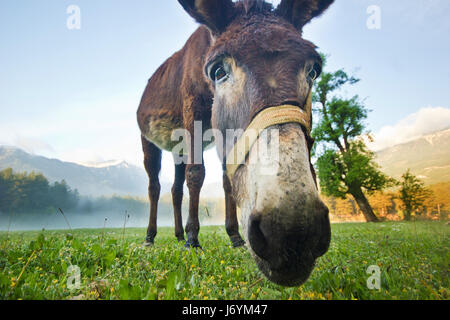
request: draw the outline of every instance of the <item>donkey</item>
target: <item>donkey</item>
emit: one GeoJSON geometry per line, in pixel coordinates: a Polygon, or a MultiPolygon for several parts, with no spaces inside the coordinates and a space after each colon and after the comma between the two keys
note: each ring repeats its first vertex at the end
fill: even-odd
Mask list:
{"type": "Polygon", "coordinates": [[[144,245],[153,245],[157,230],[157,206],[160,193],[159,173],[161,168],[161,150],[172,151],[175,158],[181,154],[173,151],[176,143],[171,135],[174,130],[182,128],[186,133],[188,144],[182,154],[184,160],[175,164],[175,179],[172,190],[176,238],[184,242],[181,208],[185,179],[189,193],[189,214],[186,226],[186,248],[201,247],[198,240],[199,226],[198,212],[199,196],[205,176],[202,153],[207,144],[194,142],[206,131],[213,128],[216,146],[224,168],[223,180],[226,208],[226,229],[234,248],[247,244],[259,268],[269,280],[284,286],[300,285],[307,280],[317,259],[328,250],[331,235],[328,209],[321,200],[317,188],[314,169],[311,164],[310,153],[313,141],[310,136],[311,120],[311,91],[313,83],[321,72],[322,61],[313,44],[302,38],[302,27],[324,12],[335,0],[283,0],[276,8],[262,0],[179,0],[185,11],[201,25],[188,40],[184,47],[165,62],[150,79],[143,95],[137,114],[144,155],[144,164],[149,177],[150,220],[144,245]],[[262,175],[256,145],[270,145],[272,136],[265,134],[269,129],[278,131],[278,158],[270,161],[276,162],[277,168],[273,174],[262,175]],[[236,146],[236,139],[242,139],[250,125],[260,132],[237,163],[228,162],[228,156],[236,146]],[[236,209],[237,204],[241,209],[241,222],[246,242],[240,237],[236,209]],[[241,133],[232,139],[221,140],[231,128],[241,133]],[[249,158],[258,159],[253,165],[249,163],[249,158]],[[196,129],[196,122],[201,124],[201,131],[196,129]],[[198,155],[201,161],[194,161],[198,155]]]}

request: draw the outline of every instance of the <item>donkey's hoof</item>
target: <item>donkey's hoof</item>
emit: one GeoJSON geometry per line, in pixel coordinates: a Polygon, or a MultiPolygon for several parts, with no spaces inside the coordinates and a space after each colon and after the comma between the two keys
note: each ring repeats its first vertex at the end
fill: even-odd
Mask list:
{"type": "Polygon", "coordinates": [[[154,246],[154,242],[152,241],[145,240],[143,244],[142,243],[142,247],[146,248],[154,246]]]}
{"type": "Polygon", "coordinates": [[[233,249],[234,248],[244,247],[246,243],[243,239],[239,238],[241,239],[232,240],[233,249]]]}
{"type": "Polygon", "coordinates": [[[202,246],[200,245],[198,241],[188,241],[190,240],[186,241],[185,246],[184,244],[184,248],[188,250],[193,249],[191,248],[203,250],[202,246]]]}
{"type": "Polygon", "coordinates": [[[178,242],[185,242],[185,240],[184,236],[180,236],[179,238],[178,236],[176,237],[178,242]]]}

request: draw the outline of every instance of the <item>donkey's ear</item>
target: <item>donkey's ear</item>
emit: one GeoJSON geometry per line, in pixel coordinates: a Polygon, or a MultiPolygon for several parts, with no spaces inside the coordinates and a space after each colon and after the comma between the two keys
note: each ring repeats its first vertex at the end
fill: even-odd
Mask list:
{"type": "Polygon", "coordinates": [[[314,18],[322,14],[335,0],[282,0],[281,2],[275,11],[278,15],[284,18],[293,24],[297,29],[301,31],[304,25],[308,23],[314,18]]]}
{"type": "Polygon", "coordinates": [[[185,10],[190,15],[198,22],[206,26],[211,30],[213,34],[218,34],[224,31],[230,22],[231,22],[234,11],[234,5],[232,0],[178,0],[185,10]]]}

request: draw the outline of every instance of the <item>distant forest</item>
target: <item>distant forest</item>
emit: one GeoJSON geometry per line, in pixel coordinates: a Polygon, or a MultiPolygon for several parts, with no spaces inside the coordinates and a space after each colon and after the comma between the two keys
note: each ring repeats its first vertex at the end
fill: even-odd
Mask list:
{"type": "Polygon", "coordinates": [[[33,213],[53,211],[57,208],[64,208],[71,209],[75,208],[78,204],[80,197],[77,190],[72,190],[64,180],[50,184],[46,177],[40,173],[30,172],[32,173],[15,173],[11,168],[0,171],[0,212],[6,213],[17,212],[28,212],[33,213]]]}
{"type": "MultiPolygon", "coordinates": [[[[149,204],[148,199],[128,196],[92,197],[80,195],[76,189],[72,189],[65,181],[50,183],[43,174],[34,172],[17,173],[9,168],[0,172],[0,218],[7,218],[14,214],[16,218],[26,219],[27,218],[34,219],[44,218],[57,213],[60,208],[71,217],[91,217],[96,216],[109,217],[108,223],[115,217],[123,216],[127,213],[131,215],[134,221],[143,226],[148,222],[149,204]]],[[[224,222],[224,199],[202,199],[199,206],[199,219],[206,223],[219,224],[224,222]]],[[[158,211],[158,219],[169,224],[173,221],[172,199],[170,194],[163,194],[159,202],[158,211]]],[[[188,200],[185,196],[183,203],[183,217],[187,218],[188,200]]]]}
{"type": "Polygon", "coordinates": [[[114,196],[110,198],[93,198],[80,196],[79,192],[75,189],[73,189],[63,180],[59,182],[50,183],[46,177],[42,174],[33,172],[29,173],[16,173],[10,168],[0,171],[0,213],[25,213],[29,214],[40,213],[53,213],[60,208],[68,212],[74,211],[88,213],[99,211],[123,209],[132,212],[138,212],[147,211],[148,205],[145,200],[129,197],[122,197],[114,196]]]}

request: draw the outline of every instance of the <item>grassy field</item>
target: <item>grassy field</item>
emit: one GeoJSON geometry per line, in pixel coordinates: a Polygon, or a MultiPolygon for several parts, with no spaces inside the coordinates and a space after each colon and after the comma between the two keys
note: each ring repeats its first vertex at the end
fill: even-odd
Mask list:
{"type": "Polygon", "coordinates": [[[119,229],[91,230],[57,231],[0,233],[0,299],[224,299],[449,299],[449,226],[441,222],[388,222],[377,224],[333,224],[332,229],[332,241],[329,252],[319,260],[309,280],[301,287],[285,288],[272,284],[260,274],[246,248],[232,249],[223,227],[202,227],[199,237],[205,251],[186,251],[175,239],[172,228],[160,228],[155,247],[144,249],[140,246],[145,234],[145,229],[126,229],[125,234],[119,229]],[[372,290],[367,288],[368,268],[371,264],[379,266],[381,273],[381,288],[372,290]],[[80,272],[80,288],[70,290],[66,284],[75,284],[70,265],[78,265],[80,272]]]}

